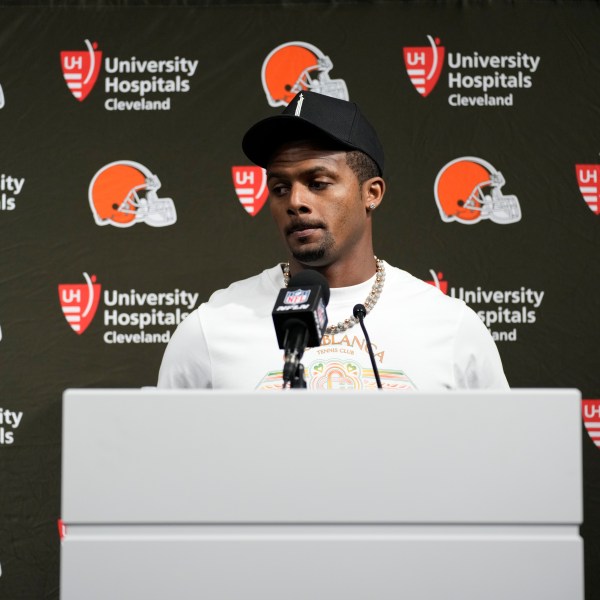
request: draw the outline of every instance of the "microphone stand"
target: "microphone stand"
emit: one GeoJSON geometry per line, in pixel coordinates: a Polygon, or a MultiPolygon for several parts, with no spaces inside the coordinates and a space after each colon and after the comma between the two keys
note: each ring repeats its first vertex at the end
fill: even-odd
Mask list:
{"type": "Polygon", "coordinates": [[[307,384],[304,375],[304,368],[303,364],[299,362],[297,366],[296,370],[290,382],[290,389],[307,389],[307,384]]]}
{"type": "Polygon", "coordinates": [[[288,382],[291,389],[307,389],[307,384],[304,375],[304,367],[300,361],[304,353],[308,340],[308,331],[306,326],[303,322],[293,318],[289,323],[284,342],[286,349],[286,354],[283,372],[283,384],[282,389],[285,389],[288,382]]]}
{"type": "Polygon", "coordinates": [[[367,313],[365,306],[361,304],[357,304],[353,309],[353,313],[354,317],[358,319],[366,340],[369,355],[378,388],[382,390],[382,386],[378,369],[375,359],[370,340],[366,328],[364,324],[364,319],[367,313]]]}

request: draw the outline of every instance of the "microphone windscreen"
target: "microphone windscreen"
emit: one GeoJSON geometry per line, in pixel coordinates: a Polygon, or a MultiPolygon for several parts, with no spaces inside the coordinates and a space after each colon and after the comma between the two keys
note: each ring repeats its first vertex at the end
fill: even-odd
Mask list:
{"type": "Polygon", "coordinates": [[[314,270],[304,270],[290,279],[287,287],[281,289],[275,303],[272,313],[273,320],[280,349],[286,347],[286,339],[290,328],[296,330],[297,320],[301,321],[308,333],[308,338],[306,345],[312,347],[319,346],[326,330],[328,319],[326,309],[330,296],[330,291],[328,283],[324,276],[314,270]]]}
{"type": "Polygon", "coordinates": [[[353,311],[353,316],[356,318],[365,318],[367,313],[365,306],[362,304],[358,304],[354,306],[353,311]]]}
{"type": "Polygon", "coordinates": [[[330,298],[330,287],[325,277],[320,273],[311,269],[307,269],[301,271],[292,277],[289,282],[288,287],[315,286],[322,286],[323,300],[325,306],[327,306],[330,298]]]}

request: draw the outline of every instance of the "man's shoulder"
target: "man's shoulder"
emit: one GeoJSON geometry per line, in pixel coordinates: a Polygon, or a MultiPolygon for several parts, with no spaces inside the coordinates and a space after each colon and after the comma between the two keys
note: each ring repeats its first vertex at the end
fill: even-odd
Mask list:
{"type": "Polygon", "coordinates": [[[393,293],[401,296],[407,299],[413,299],[419,302],[429,302],[452,309],[461,310],[466,306],[462,300],[448,295],[434,284],[430,283],[418,278],[404,270],[386,263],[386,281],[393,293]]]}
{"type": "Polygon", "coordinates": [[[258,301],[262,302],[265,296],[272,297],[274,303],[275,294],[283,284],[283,277],[282,270],[280,265],[276,265],[257,274],[244,279],[233,282],[227,287],[213,292],[205,306],[215,308],[235,302],[254,302],[258,301]]]}

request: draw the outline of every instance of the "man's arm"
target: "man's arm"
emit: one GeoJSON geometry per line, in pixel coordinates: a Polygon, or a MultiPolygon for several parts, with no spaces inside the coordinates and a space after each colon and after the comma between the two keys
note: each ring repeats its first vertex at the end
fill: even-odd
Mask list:
{"type": "Polygon", "coordinates": [[[163,357],[158,378],[158,388],[168,389],[179,388],[212,388],[211,365],[208,348],[201,324],[199,310],[195,310],[179,325],[168,344],[163,357]]]}
{"type": "Polygon", "coordinates": [[[470,389],[509,389],[509,385],[503,370],[501,359],[494,341],[491,335],[481,320],[472,309],[465,305],[459,324],[454,347],[454,367],[456,384],[457,388],[470,389]]]}

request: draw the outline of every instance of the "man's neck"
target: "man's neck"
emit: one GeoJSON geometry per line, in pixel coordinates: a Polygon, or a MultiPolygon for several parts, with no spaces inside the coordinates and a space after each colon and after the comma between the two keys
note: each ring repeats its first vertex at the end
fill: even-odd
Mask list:
{"type": "Polygon", "coordinates": [[[339,261],[323,266],[310,266],[301,264],[294,259],[290,259],[290,272],[292,276],[296,274],[302,270],[310,268],[319,272],[326,278],[331,288],[347,287],[365,282],[375,275],[377,268],[376,261],[372,253],[365,255],[358,259],[354,259],[351,264],[339,261]]]}

